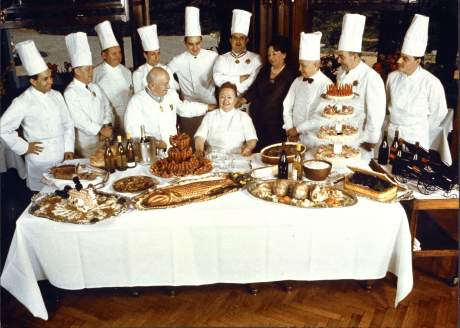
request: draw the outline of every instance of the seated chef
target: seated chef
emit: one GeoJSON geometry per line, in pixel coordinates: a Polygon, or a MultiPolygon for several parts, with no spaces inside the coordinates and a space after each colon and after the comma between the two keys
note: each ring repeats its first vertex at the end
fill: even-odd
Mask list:
{"type": "Polygon", "coordinates": [[[237,89],[235,85],[227,81],[220,87],[218,95],[219,109],[209,113],[205,116],[195,135],[195,148],[197,153],[204,154],[205,143],[213,150],[217,149],[229,153],[240,153],[245,156],[250,156],[258,141],[256,133],[253,123],[248,114],[238,109],[234,109],[237,99],[237,89]]]}

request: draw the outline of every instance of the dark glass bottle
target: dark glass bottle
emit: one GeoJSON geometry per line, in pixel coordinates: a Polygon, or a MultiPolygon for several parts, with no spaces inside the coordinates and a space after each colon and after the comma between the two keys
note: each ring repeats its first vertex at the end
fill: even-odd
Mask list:
{"type": "Polygon", "coordinates": [[[392,164],[394,159],[395,159],[399,146],[399,130],[396,130],[392,144],[390,148],[389,159],[389,163],[392,164]]]}
{"type": "Polygon", "coordinates": [[[131,137],[131,136],[128,132],[127,137],[126,151],[127,163],[127,167],[130,168],[134,168],[136,165],[135,156],[135,152],[133,143],[131,137]]]}
{"type": "Polygon", "coordinates": [[[279,160],[278,167],[278,179],[288,179],[288,162],[286,150],[282,149],[279,160]]]}
{"type": "Polygon", "coordinates": [[[388,164],[389,153],[389,149],[387,137],[387,131],[385,131],[384,134],[382,141],[379,148],[378,155],[378,163],[382,165],[384,165],[388,164]]]}
{"type": "Polygon", "coordinates": [[[114,156],[111,148],[109,139],[107,137],[105,140],[105,147],[104,158],[105,170],[108,172],[112,173],[115,171],[114,162],[114,156]]]}
{"type": "Polygon", "coordinates": [[[395,175],[397,175],[401,173],[402,159],[402,142],[398,141],[398,146],[395,158],[394,159],[392,164],[392,168],[391,173],[395,175]]]}
{"type": "Polygon", "coordinates": [[[126,151],[124,145],[123,147],[122,138],[120,135],[117,138],[118,143],[117,146],[116,166],[117,170],[122,171],[123,171],[127,169],[127,164],[126,151]]]}

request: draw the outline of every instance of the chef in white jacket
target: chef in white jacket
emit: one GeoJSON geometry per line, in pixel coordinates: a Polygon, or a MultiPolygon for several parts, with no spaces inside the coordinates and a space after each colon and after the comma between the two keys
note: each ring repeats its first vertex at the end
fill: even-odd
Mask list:
{"type": "Polygon", "coordinates": [[[308,131],[314,123],[313,118],[321,99],[321,95],[326,92],[327,86],[333,82],[324,74],[320,71],[320,44],[322,32],[307,33],[301,32],[299,52],[299,70],[301,75],[294,80],[283,102],[283,117],[284,123],[283,127],[286,131],[287,136],[289,141],[295,142],[300,141],[305,144],[310,144],[306,137],[308,131]]]}
{"type": "Polygon", "coordinates": [[[147,85],[147,75],[153,67],[160,67],[164,69],[168,72],[170,78],[169,87],[177,90],[178,88],[177,84],[174,79],[173,74],[167,66],[160,63],[161,52],[160,51],[159,39],[157,33],[157,24],[141,27],[137,29],[139,35],[141,39],[144,52],[145,63],[136,69],[133,74],[133,80],[134,92],[136,93],[144,89],[147,85]]]}
{"type": "Polygon", "coordinates": [[[38,51],[33,41],[29,40],[16,44],[16,50],[30,79],[31,86],[14,100],[0,119],[0,136],[5,142],[16,154],[21,155],[25,154],[25,159],[27,171],[27,187],[34,191],[40,191],[44,185],[40,181],[47,170],[66,159],[72,159],[74,150],[74,126],[63,97],[60,93],[52,89],[53,80],[50,71],[38,51]],[[17,130],[22,125],[24,138],[19,136],[17,130]]]}
{"type": "MultiPolygon", "coordinates": [[[[186,7],[185,12],[185,32],[184,43],[187,50],[172,59],[168,65],[171,71],[177,75],[179,83],[181,95],[185,100],[201,102],[211,104],[216,104],[215,87],[212,73],[214,64],[218,55],[216,52],[200,48],[202,45],[202,39],[199,16],[199,9],[195,7],[186,7]]],[[[180,118],[179,121],[180,130],[191,136],[195,134],[196,130],[201,123],[203,116],[189,118],[180,118]]]]}
{"type": "Polygon", "coordinates": [[[130,101],[125,116],[125,130],[135,138],[139,138],[142,124],[145,126],[146,135],[154,137],[157,141],[162,141],[160,147],[170,147],[169,137],[177,133],[176,125],[177,115],[189,117],[203,115],[209,110],[215,109],[216,105],[208,105],[196,102],[182,101],[180,100],[176,90],[169,88],[169,75],[166,70],[160,67],[154,67],[147,76],[148,83],[147,87],[134,95],[130,101]]]}
{"type": "Polygon", "coordinates": [[[249,40],[248,36],[251,17],[252,13],[242,10],[234,9],[232,19],[230,43],[231,45],[231,51],[219,56],[214,64],[213,75],[215,84],[219,87],[226,82],[230,82],[236,85],[238,92],[238,96],[244,93],[254,81],[262,65],[262,63],[259,55],[246,49],[247,44],[249,40]]]}
{"type": "Polygon", "coordinates": [[[398,70],[389,74],[386,85],[388,100],[388,108],[390,113],[388,129],[389,136],[393,137],[396,129],[398,129],[400,137],[412,143],[419,141],[421,146],[430,149],[430,130],[437,128],[448,113],[444,89],[439,79],[419,65],[424,56],[428,41],[428,33],[429,17],[416,14],[405,36],[398,64],[398,70]]]}
{"type": "Polygon", "coordinates": [[[93,69],[91,52],[88,42],[86,33],[80,32],[66,35],[65,40],[73,71],[74,78],[64,91],[64,96],[75,125],[76,131],[76,152],[78,156],[89,158],[101,144],[102,139],[112,137],[112,124],[113,120],[111,107],[107,98],[104,93],[98,85],[92,82],[93,69]]]}
{"type": "Polygon", "coordinates": [[[123,120],[127,105],[132,94],[132,75],[130,70],[121,64],[122,58],[121,48],[116,39],[109,21],[105,21],[95,26],[96,31],[101,45],[103,62],[94,68],[93,78],[93,82],[100,86],[108,98],[110,103],[114,110],[114,129],[117,134],[124,134],[123,127],[124,125],[123,120]]]}
{"type": "Polygon", "coordinates": [[[341,65],[337,74],[337,84],[355,84],[354,92],[358,93],[359,97],[356,101],[358,111],[364,111],[365,115],[364,134],[364,140],[361,147],[368,151],[372,150],[379,140],[385,116],[386,106],[386,98],[384,82],[379,74],[361,60],[360,56],[364,29],[366,17],[358,14],[350,14],[348,13],[343,16],[342,29],[337,52],[338,60],[341,65]]]}

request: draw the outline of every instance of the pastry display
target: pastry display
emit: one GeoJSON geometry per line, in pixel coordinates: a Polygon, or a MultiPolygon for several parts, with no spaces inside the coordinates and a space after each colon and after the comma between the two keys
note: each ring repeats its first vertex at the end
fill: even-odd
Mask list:
{"type": "Polygon", "coordinates": [[[346,207],[356,204],[357,200],[354,196],[346,192],[333,187],[316,184],[309,184],[305,182],[298,182],[290,180],[271,180],[262,182],[253,182],[247,187],[250,194],[256,197],[267,201],[301,207],[308,208],[346,207]]]}
{"type": "Polygon", "coordinates": [[[151,171],[154,175],[166,178],[177,176],[200,175],[212,171],[212,165],[210,160],[204,158],[198,157],[194,154],[190,145],[190,137],[184,133],[169,137],[172,146],[168,151],[168,157],[163,159],[158,160],[151,165],[151,171]]]}
{"type": "Polygon", "coordinates": [[[193,202],[197,202],[212,199],[237,190],[245,185],[250,178],[246,175],[242,175],[235,173],[223,174],[208,178],[189,181],[184,181],[180,183],[149,190],[135,197],[134,200],[136,208],[144,210],[162,208],[174,207],[184,205],[193,202]]]}
{"type": "Polygon", "coordinates": [[[62,165],[50,168],[49,171],[53,178],[57,179],[68,180],[72,180],[76,176],[83,180],[93,180],[102,174],[97,172],[96,172],[87,168],[85,164],[78,164],[76,165],[69,164],[65,165],[62,165]]]}
{"type": "Polygon", "coordinates": [[[343,100],[352,99],[354,95],[353,94],[353,85],[351,84],[331,84],[327,86],[326,94],[327,95],[325,95],[327,99],[336,100],[343,100]]]}
{"type": "Polygon", "coordinates": [[[350,125],[342,124],[340,133],[335,126],[321,126],[317,133],[317,137],[321,139],[329,140],[334,141],[352,141],[358,137],[358,128],[350,125]]]}
{"type": "Polygon", "coordinates": [[[343,184],[345,189],[378,201],[387,202],[395,199],[397,195],[397,186],[388,179],[384,174],[355,168],[351,168],[354,172],[352,175],[346,176],[343,184]]]}
{"type": "Polygon", "coordinates": [[[129,193],[140,192],[146,190],[155,186],[160,182],[152,177],[146,176],[130,176],[118,180],[113,183],[113,188],[118,192],[131,192],[129,193]]]}
{"type": "Polygon", "coordinates": [[[330,144],[326,145],[319,146],[315,155],[315,158],[319,160],[325,160],[332,163],[335,166],[344,166],[349,164],[361,158],[361,153],[359,149],[346,145],[342,145],[340,153],[334,153],[334,145],[330,144]]]}
{"type": "MultiPolygon", "coordinates": [[[[280,155],[282,150],[284,149],[287,155],[288,161],[291,164],[296,154],[296,149],[297,143],[293,142],[285,142],[284,145],[281,143],[277,143],[266,147],[261,150],[261,158],[262,162],[269,164],[278,164],[280,155]]],[[[307,148],[303,143],[301,146],[302,148],[301,153],[302,157],[307,148]]]]}
{"type": "Polygon", "coordinates": [[[353,107],[348,105],[326,105],[323,111],[323,116],[339,120],[342,119],[346,119],[350,118],[354,116],[355,112],[353,107]]]}

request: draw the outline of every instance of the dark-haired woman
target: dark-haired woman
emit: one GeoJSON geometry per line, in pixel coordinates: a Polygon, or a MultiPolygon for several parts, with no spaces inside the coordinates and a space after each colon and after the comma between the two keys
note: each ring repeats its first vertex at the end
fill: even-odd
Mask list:
{"type": "Polygon", "coordinates": [[[268,63],[262,68],[254,82],[245,94],[239,100],[238,105],[248,103],[250,103],[250,115],[252,119],[259,139],[255,151],[259,151],[266,146],[275,143],[286,141],[286,135],[283,127],[283,101],[287,93],[292,82],[296,77],[298,72],[287,64],[287,57],[289,50],[289,42],[287,38],[281,37],[275,37],[268,47],[267,54],[268,63]]]}

